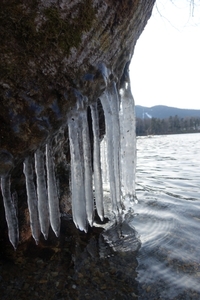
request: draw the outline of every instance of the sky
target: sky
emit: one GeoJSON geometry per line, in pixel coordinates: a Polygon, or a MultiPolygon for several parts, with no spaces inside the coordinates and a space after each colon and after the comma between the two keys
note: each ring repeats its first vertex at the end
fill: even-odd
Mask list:
{"type": "Polygon", "coordinates": [[[157,105],[164,105],[181,108],[194,109],[200,109],[200,0],[195,0],[194,8],[191,4],[192,0],[157,0],[152,15],[139,39],[138,39],[130,66],[131,89],[135,100],[135,104],[150,107],[157,105]]]}

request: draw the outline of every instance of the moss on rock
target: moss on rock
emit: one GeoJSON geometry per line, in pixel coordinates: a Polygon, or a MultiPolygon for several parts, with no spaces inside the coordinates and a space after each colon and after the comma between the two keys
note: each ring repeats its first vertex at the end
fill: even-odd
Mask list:
{"type": "Polygon", "coordinates": [[[0,30],[2,38],[1,39],[0,52],[3,53],[0,63],[1,78],[9,78],[12,80],[16,80],[19,74],[22,76],[24,71],[24,76],[29,75],[25,72],[28,68],[28,63],[31,59],[34,59],[39,56],[49,55],[56,51],[63,55],[68,56],[72,47],[78,48],[81,41],[82,34],[90,30],[95,19],[95,10],[93,7],[91,0],[79,3],[73,8],[75,12],[75,17],[70,19],[71,18],[61,16],[60,11],[57,6],[44,7],[40,8],[37,0],[31,0],[27,7],[24,0],[18,1],[2,1],[0,4],[0,30]],[[38,18],[40,24],[38,25],[38,18]]]}

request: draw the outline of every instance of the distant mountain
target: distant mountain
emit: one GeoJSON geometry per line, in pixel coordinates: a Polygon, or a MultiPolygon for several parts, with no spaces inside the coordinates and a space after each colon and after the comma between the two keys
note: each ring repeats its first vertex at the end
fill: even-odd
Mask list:
{"type": "Polygon", "coordinates": [[[139,106],[141,105],[136,105],[136,117],[139,118],[152,118],[152,117],[161,119],[170,118],[168,117],[177,115],[179,118],[190,117],[200,117],[200,110],[188,109],[183,109],[172,107],[165,106],[161,105],[154,106],[149,108],[150,107],[139,106]]]}

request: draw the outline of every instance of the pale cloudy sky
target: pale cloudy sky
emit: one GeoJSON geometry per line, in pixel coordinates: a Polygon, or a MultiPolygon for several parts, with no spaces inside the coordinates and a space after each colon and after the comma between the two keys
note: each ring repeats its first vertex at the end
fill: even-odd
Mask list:
{"type": "Polygon", "coordinates": [[[190,4],[193,0],[157,0],[152,16],[137,43],[130,68],[131,86],[136,105],[148,106],[149,107],[156,105],[165,105],[182,108],[200,109],[200,0],[195,0],[194,10],[190,4]]]}

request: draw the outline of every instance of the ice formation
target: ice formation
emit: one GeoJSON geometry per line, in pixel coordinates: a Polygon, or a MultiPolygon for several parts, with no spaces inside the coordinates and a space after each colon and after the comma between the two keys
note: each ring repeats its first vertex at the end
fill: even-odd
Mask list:
{"type": "Polygon", "coordinates": [[[57,187],[55,173],[53,157],[51,152],[51,148],[50,143],[46,143],[46,158],[47,178],[47,189],[48,197],[49,211],[50,223],[53,230],[56,236],[58,237],[60,232],[60,218],[59,201],[57,187]]]}
{"type": "Polygon", "coordinates": [[[76,226],[82,230],[86,230],[86,215],[85,190],[83,174],[83,161],[79,146],[80,130],[78,123],[79,123],[79,119],[77,115],[73,119],[69,120],[68,125],[70,145],[71,165],[71,188],[73,192],[72,193],[72,209],[73,219],[76,226]]]}
{"type": "Polygon", "coordinates": [[[35,174],[33,168],[33,158],[30,156],[25,159],[24,164],[24,173],[26,182],[27,196],[27,200],[30,218],[30,224],[33,237],[38,244],[39,240],[40,234],[41,231],[45,239],[47,239],[50,225],[56,236],[58,237],[60,232],[60,219],[59,200],[56,181],[55,170],[54,165],[54,161],[51,149],[50,142],[46,144],[46,150],[45,154],[46,160],[46,165],[45,163],[44,152],[39,148],[35,153],[35,174]],[[36,176],[36,187],[34,180],[34,173],[36,176]]]}
{"type": "Polygon", "coordinates": [[[114,86],[109,89],[111,90],[106,90],[100,98],[103,107],[105,118],[106,129],[107,157],[108,170],[110,186],[110,192],[112,205],[112,209],[115,215],[118,216],[121,208],[120,205],[120,162],[119,158],[120,148],[120,138],[119,115],[119,106],[118,95],[115,91],[114,86]]]}
{"type": "Polygon", "coordinates": [[[35,153],[35,167],[36,177],[37,187],[38,207],[39,219],[41,231],[45,239],[49,238],[48,237],[49,227],[49,214],[48,199],[46,181],[45,167],[44,160],[44,153],[39,148],[35,153]]]}
{"type": "Polygon", "coordinates": [[[121,103],[120,106],[120,128],[121,132],[120,136],[121,152],[121,187],[122,197],[124,201],[129,203],[133,196],[133,191],[135,191],[135,180],[136,158],[136,137],[135,124],[134,101],[130,87],[130,82],[126,83],[125,84],[124,88],[120,90],[121,103]]]}
{"type": "Polygon", "coordinates": [[[100,143],[99,124],[99,120],[97,107],[97,103],[94,104],[90,106],[92,119],[93,140],[93,163],[94,177],[95,195],[95,199],[97,212],[101,220],[103,220],[104,216],[103,199],[103,195],[102,174],[101,164],[100,147],[100,143]]]}
{"type": "MultiPolygon", "coordinates": [[[[109,191],[114,218],[118,222],[122,222],[124,212],[131,207],[131,202],[135,200],[135,170],[136,148],[134,102],[130,88],[130,83],[127,82],[119,92],[115,83],[108,87],[101,96],[100,99],[104,114],[106,129],[104,137],[100,136],[99,127],[99,111],[98,113],[97,102],[89,106],[91,114],[92,124],[92,146],[89,150],[90,143],[89,142],[87,112],[88,107],[87,102],[80,99],[78,101],[77,109],[70,113],[68,117],[68,125],[70,145],[71,161],[71,184],[72,202],[73,218],[74,222],[79,229],[86,231],[88,222],[92,226],[93,214],[93,205],[102,221],[104,217],[104,207],[106,199],[104,196],[104,190],[109,191]],[[91,167],[91,149],[93,149],[92,157],[93,181],[94,196],[91,196],[91,180],[92,176],[91,167]]],[[[108,76],[107,72],[104,72],[104,79],[107,80],[108,76]]]]}
{"type": "MultiPolygon", "coordinates": [[[[89,226],[93,225],[95,208],[100,220],[104,219],[107,196],[104,198],[104,192],[110,195],[111,209],[116,222],[122,222],[124,213],[128,204],[135,199],[135,169],[136,149],[135,126],[134,101],[130,89],[130,82],[125,82],[123,87],[119,90],[116,83],[108,84],[108,71],[104,69],[103,76],[106,83],[107,87],[98,100],[104,113],[105,129],[105,135],[100,134],[99,125],[101,122],[97,103],[88,103],[88,99],[77,92],[77,107],[67,115],[67,127],[69,138],[70,154],[71,178],[70,182],[71,188],[72,216],[76,227],[86,232],[89,226]]],[[[28,208],[30,216],[30,224],[33,237],[38,244],[41,231],[45,239],[47,239],[50,224],[56,236],[58,236],[60,231],[60,220],[59,197],[57,186],[54,161],[53,149],[50,140],[46,145],[45,151],[38,149],[33,156],[27,157],[24,162],[24,172],[26,183],[28,208]]],[[[1,186],[10,241],[16,249],[19,240],[18,223],[16,211],[11,195],[10,188],[10,175],[1,176],[1,186]]]]}
{"type": "Polygon", "coordinates": [[[13,200],[11,196],[10,185],[10,176],[5,176],[1,177],[1,187],[4,205],[5,211],[5,215],[8,227],[8,233],[9,239],[14,248],[16,249],[18,244],[19,239],[19,235],[18,222],[16,210],[13,200]]]}
{"type": "Polygon", "coordinates": [[[100,148],[101,162],[102,176],[103,190],[106,191],[106,190],[108,191],[110,190],[109,185],[109,177],[108,170],[107,153],[107,147],[106,134],[101,141],[100,144],[100,148]]]}

